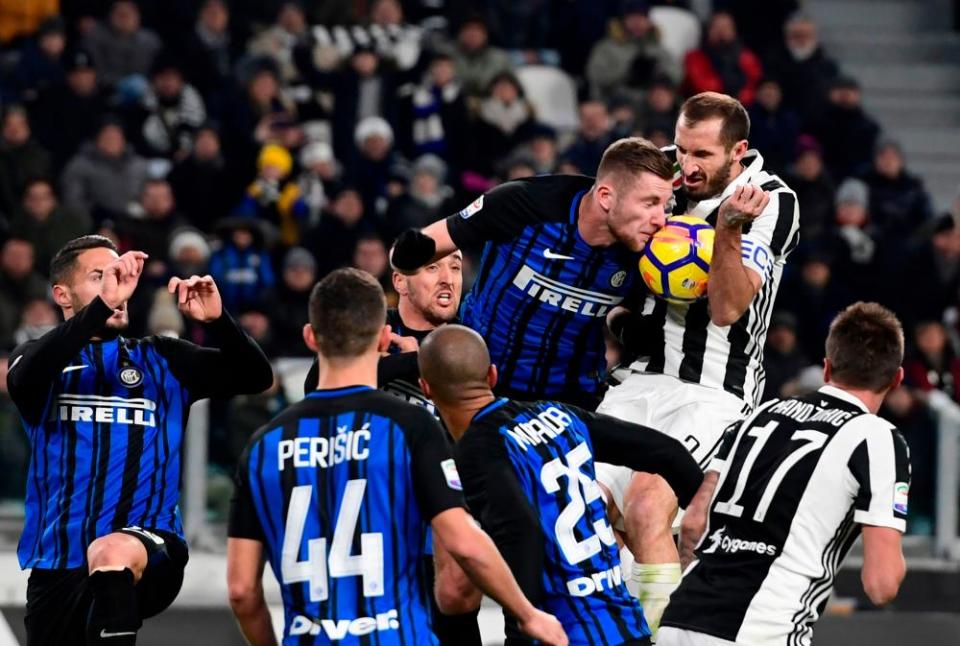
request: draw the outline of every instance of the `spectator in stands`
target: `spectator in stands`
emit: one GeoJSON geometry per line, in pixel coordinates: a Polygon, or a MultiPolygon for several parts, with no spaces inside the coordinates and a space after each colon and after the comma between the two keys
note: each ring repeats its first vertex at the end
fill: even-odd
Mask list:
{"type": "Polygon", "coordinates": [[[0,347],[8,348],[14,346],[14,335],[21,322],[21,312],[28,302],[37,298],[44,298],[48,290],[46,281],[35,269],[35,259],[33,247],[29,241],[17,238],[9,238],[0,249],[0,347]]]}
{"type": "Polygon", "coordinates": [[[41,89],[37,102],[30,109],[38,140],[52,153],[55,167],[60,170],[78,150],[83,143],[94,136],[108,108],[107,101],[98,86],[97,77],[90,55],[81,50],[68,55],[66,63],[66,84],[41,89]]]}
{"type": "Polygon", "coordinates": [[[265,247],[265,238],[268,227],[254,218],[235,215],[222,219],[216,226],[221,247],[211,254],[209,272],[217,284],[225,307],[230,311],[241,311],[247,307],[261,303],[267,291],[273,288],[276,282],[270,256],[265,247]]]}
{"type": "Polygon", "coordinates": [[[860,86],[855,79],[848,77],[838,77],[831,85],[828,95],[828,105],[815,128],[813,133],[823,145],[825,162],[832,176],[837,182],[851,175],[863,173],[869,166],[880,130],[879,126],[862,108],[860,86]]]}
{"type": "Polygon", "coordinates": [[[490,30],[494,35],[497,42],[527,64],[547,63],[542,58],[555,61],[556,53],[551,56],[547,55],[550,35],[553,3],[549,0],[527,0],[523,2],[514,2],[510,0],[495,0],[486,4],[490,30]]]}
{"type": "Polygon", "coordinates": [[[375,0],[370,3],[369,17],[370,25],[368,32],[371,38],[376,44],[376,49],[384,61],[401,71],[412,70],[420,60],[421,52],[422,29],[405,21],[403,6],[398,0],[375,0]]]}
{"type": "Polygon", "coordinates": [[[396,76],[382,62],[372,44],[357,45],[348,63],[340,71],[332,73],[316,73],[313,80],[317,86],[330,92],[334,97],[332,124],[335,152],[338,158],[348,160],[354,158],[351,136],[355,124],[365,119],[373,117],[383,118],[390,122],[395,121],[396,76]]]}
{"type": "Polygon", "coordinates": [[[317,280],[317,264],[312,254],[304,247],[293,247],[285,255],[283,261],[283,269],[279,283],[271,292],[266,302],[271,318],[271,327],[275,344],[275,350],[279,356],[290,357],[306,357],[313,356],[302,340],[302,329],[308,321],[308,304],[311,291],[317,280]]]}
{"type": "Polygon", "coordinates": [[[366,212],[378,218],[382,218],[386,211],[389,198],[399,195],[402,191],[402,175],[404,160],[395,152],[393,130],[387,121],[379,117],[367,117],[358,123],[354,132],[354,141],[359,154],[348,169],[347,178],[359,191],[363,199],[366,212]]]}
{"type": "Polygon", "coordinates": [[[266,56],[273,60],[277,66],[281,80],[284,85],[298,80],[299,72],[293,58],[294,48],[300,43],[305,42],[308,34],[308,27],[303,7],[297,1],[286,1],[281,6],[274,24],[254,37],[247,46],[247,52],[254,56],[266,56]]]}
{"type": "Polygon", "coordinates": [[[903,262],[892,266],[884,281],[888,287],[888,298],[892,298],[894,307],[907,328],[920,320],[939,319],[947,309],[957,307],[960,290],[960,230],[955,219],[949,214],[943,214],[927,225],[919,243],[911,246],[903,262]]]}
{"type": "Polygon", "coordinates": [[[635,104],[639,104],[646,90],[655,78],[663,74],[677,83],[682,79],[682,68],[660,44],[659,32],[649,17],[649,3],[643,0],[627,0],[623,5],[620,24],[612,35],[598,42],[594,47],[588,60],[585,73],[591,89],[591,98],[607,102],[616,94],[626,93],[635,104]]]}
{"type": "Polygon", "coordinates": [[[797,336],[797,317],[788,311],[776,311],[771,318],[764,353],[764,368],[766,375],[762,401],[784,396],[783,387],[798,377],[803,369],[811,365],[799,346],[797,336]]]}
{"type": "Polygon", "coordinates": [[[351,266],[369,273],[379,281],[384,290],[390,307],[394,307],[398,299],[396,292],[392,284],[392,271],[386,246],[382,237],[378,233],[370,231],[360,236],[353,252],[351,266]]]}
{"type": "Polygon", "coordinates": [[[800,123],[795,111],[783,106],[781,86],[774,78],[766,78],[757,86],[757,101],[749,108],[750,124],[750,144],[764,156],[764,168],[773,173],[783,174],[794,157],[798,137],[800,133],[800,123]]]}
{"type": "Polygon", "coordinates": [[[277,144],[268,144],[262,148],[257,161],[257,176],[247,189],[246,193],[237,209],[236,214],[261,220],[279,228],[281,241],[287,244],[295,244],[299,241],[301,222],[306,214],[304,205],[297,204],[298,191],[296,183],[287,180],[293,168],[293,157],[287,149],[277,144]]]}
{"type": "Polygon", "coordinates": [[[215,125],[207,122],[196,133],[192,149],[189,156],[175,164],[168,178],[173,188],[177,203],[188,220],[195,226],[206,232],[210,231],[213,223],[226,215],[230,208],[237,204],[241,198],[235,173],[227,164],[222,153],[219,134],[215,125]]]}
{"type": "Polygon", "coordinates": [[[486,175],[491,173],[494,165],[527,140],[531,135],[536,124],[533,106],[526,98],[523,88],[512,72],[502,72],[494,77],[483,100],[478,104],[471,123],[471,143],[468,164],[470,169],[486,175]]]}
{"type": "Polygon", "coordinates": [[[190,226],[183,226],[174,230],[170,236],[170,241],[167,253],[172,274],[178,276],[202,275],[207,273],[207,267],[211,253],[210,246],[202,232],[190,226]]]}
{"type": "Polygon", "coordinates": [[[10,106],[4,113],[0,133],[0,213],[13,214],[19,206],[24,189],[30,179],[48,176],[52,169],[51,155],[33,139],[27,114],[24,108],[17,106],[10,106]]]}
{"type": "Polygon", "coordinates": [[[462,168],[464,143],[467,129],[468,113],[460,81],[457,77],[453,60],[445,54],[434,55],[423,81],[410,89],[410,93],[402,97],[402,106],[399,112],[398,137],[400,146],[406,155],[412,158],[429,153],[440,156],[455,169],[462,168]]]}
{"type": "Polygon", "coordinates": [[[665,76],[659,76],[653,80],[644,96],[644,100],[638,109],[635,127],[638,133],[648,138],[660,137],[671,144],[673,140],[675,125],[679,115],[679,107],[680,103],[677,93],[677,86],[671,79],[665,76]]]}
{"type": "Polygon", "coordinates": [[[504,159],[498,164],[497,171],[497,176],[501,182],[507,182],[528,177],[532,177],[536,175],[536,162],[532,156],[523,152],[517,152],[504,159]]]}
{"type": "Polygon", "coordinates": [[[111,6],[107,23],[97,23],[84,37],[84,49],[91,54],[101,83],[112,86],[132,75],[146,75],[154,58],[160,51],[162,44],[156,34],[149,30],[141,27],[140,11],[136,3],[131,0],[116,0],[111,6]]]}
{"type": "Polygon", "coordinates": [[[931,201],[921,179],[908,172],[905,166],[903,151],[899,144],[891,139],[881,139],[877,144],[873,158],[873,167],[865,176],[865,180],[870,189],[870,208],[872,220],[885,240],[892,242],[898,247],[924,226],[933,216],[931,201]]]}
{"type": "Polygon", "coordinates": [[[825,243],[833,259],[831,269],[835,280],[841,283],[846,291],[864,300],[880,300],[888,286],[879,284],[878,277],[883,269],[877,234],[869,208],[870,203],[868,186],[859,179],[849,178],[839,186],[836,195],[835,226],[828,235],[825,243]]]}
{"type": "Polygon", "coordinates": [[[801,135],[797,140],[796,155],[792,168],[786,177],[788,185],[792,187],[796,193],[800,211],[800,244],[805,246],[816,243],[831,224],[834,212],[836,187],[825,169],[822,154],[822,148],[817,140],[809,135],[801,135]]]}
{"type": "Polygon", "coordinates": [[[150,73],[150,84],[130,116],[139,146],[145,155],[179,160],[185,158],[191,151],[196,130],[206,121],[206,111],[203,99],[195,88],[185,82],[180,62],[172,53],[168,55],[161,54],[155,60],[150,73]]]}
{"type": "Polygon", "coordinates": [[[371,221],[365,217],[364,203],[358,190],[354,187],[348,185],[342,187],[332,198],[327,210],[316,227],[306,233],[304,239],[304,246],[312,251],[318,262],[318,279],[335,269],[348,265],[352,260],[353,251],[361,234],[371,229],[371,221]]]}
{"type": "Polygon", "coordinates": [[[206,0],[201,6],[193,32],[184,48],[184,59],[191,62],[184,70],[188,80],[207,100],[212,102],[211,108],[222,108],[223,95],[232,80],[230,76],[233,64],[239,56],[236,42],[232,38],[229,27],[230,19],[229,8],[224,0],[206,0]]]}
{"type": "Polygon", "coordinates": [[[923,392],[938,390],[943,392],[956,402],[960,403],[960,360],[951,346],[943,323],[938,320],[924,320],[915,325],[913,351],[904,362],[904,383],[923,392]]]}
{"type": "Polygon", "coordinates": [[[793,313],[799,322],[797,332],[801,347],[806,356],[816,364],[822,360],[830,323],[839,311],[857,299],[845,289],[844,285],[837,281],[831,269],[835,260],[825,248],[815,248],[806,253],[800,260],[798,272],[785,274],[783,284],[778,296],[778,307],[793,313]]]}
{"type": "Polygon", "coordinates": [[[297,200],[302,204],[304,219],[300,225],[304,227],[314,227],[319,221],[341,176],[342,168],[334,156],[332,147],[325,141],[315,141],[308,144],[301,150],[299,158],[302,170],[296,181],[298,192],[297,200]]]}
{"type": "Polygon", "coordinates": [[[21,206],[11,224],[11,231],[14,236],[29,241],[33,246],[36,258],[35,266],[37,270],[45,275],[49,270],[49,263],[58,250],[69,241],[91,232],[94,225],[89,216],[68,205],[59,204],[51,181],[44,178],[38,178],[28,182],[24,190],[21,206]]]}
{"type": "Polygon", "coordinates": [[[296,105],[282,93],[277,70],[271,60],[257,60],[253,67],[240,95],[230,99],[225,115],[224,130],[222,140],[227,158],[233,161],[241,168],[253,167],[262,144],[280,141],[285,131],[298,123],[296,105]]]}
{"type": "Polygon", "coordinates": [[[59,10],[60,0],[30,0],[26,2],[0,2],[0,45],[6,46],[11,44],[15,39],[32,36],[36,33],[45,19],[58,14],[59,10]]]}
{"type": "Polygon", "coordinates": [[[712,15],[708,24],[702,46],[698,49],[687,53],[684,63],[686,93],[691,95],[706,91],[720,92],[736,97],[746,106],[752,105],[755,97],[756,87],[763,74],[761,63],[754,53],[741,44],[737,36],[736,25],[732,16],[726,12],[717,12],[712,15]]]}
{"type": "Polygon", "coordinates": [[[453,190],[445,184],[447,169],[446,164],[437,156],[428,154],[420,157],[412,164],[410,180],[405,192],[392,200],[387,212],[387,224],[386,231],[391,239],[403,231],[411,227],[422,228],[456,211],[453,190]]]}
{"type": "Polygon", "coordinates": [[[805,126],[809,126],[817,122],[826,106],[828,93],[832,82],[839,76],[838,66],[826,53],[819,41],[816,24],[807,16],[797,13],[786,23],[784,45],[771,55],[767,68],[768,74],[778,80],[782,86],[784,104],[796,110],[805,126]]]}
{"type": "Polygon", "coordinates": [[[585,101],[579,106],[580,125],[576,137],[569,147],[564,151],[562,157],[582,174],[591,176],[595,174],[603,153],[609,144],[611,139],[610,132],[612,124],[606,107],[603,103],[596,101],[585,101]]]}
{"type": "Polygon", "coordinates": [[[541,123],[532,131],[531,137],[527,145],[527,150],[534,165],[534,174],[552,174],[556,172],[558,167],[559,156],[556,131],[552,128],[541,123]]]}
{"type": "Polygon", "coordinates": [[[458,30],[456,47],[449,52],[455,63],[458,77],[463,84],[464,90],[469,96],[481,96],[486,92],[497,75],[511,70],[510,60],[506,52],[490,45],[487,25],[483,18],[478,15],[472,15],[461,23],[458,30]]]}
{"type": "Polygon", "coordinates": [[[65,61],[64,56],[66,45],[65,25],[61,17],[53,16],[42,21],[35,37],[29,40],[21,50],[13,73],[17,101],[32,102],[36,100],[40,91],[62,84],[65,78],[65,61]]]}
{"type": "Polygon", "coordinates": [[[111,117],[105,117],[94,141],[85,144],[67,165],[62,176],[62,194],[65,202],[83,210],[92,216],[95,222],[115,218],[127,211],[131,203],[137,199],[147,175],[147,165],[145,160],[134,153],[127,144],[120,122],[111,117]]]}
{"type": "MultiPolygon", "coordinates": [[[[141,192],[138,202],[131,208],[130,213],[118,218],[115,224],[115,229],[121,241],[120,250],[142,250],[150,256],[147,263],[158,262],[165,260],[171,234],[177,228],[188,223],[177,210],[170,183],[164,179],[153,178],[146,181],[141,192]]],[[[157,270],[157,274],[164,273],[157,270]]]]}
{"type": "Polygon", "coordinates": [[[18,346],[29,341],[38,339],[52,330],[60,323],[60,318],[52,303],[46,296],[36,296],[24,304],[18,326],[13,335],[13,343],[18,346]]]}

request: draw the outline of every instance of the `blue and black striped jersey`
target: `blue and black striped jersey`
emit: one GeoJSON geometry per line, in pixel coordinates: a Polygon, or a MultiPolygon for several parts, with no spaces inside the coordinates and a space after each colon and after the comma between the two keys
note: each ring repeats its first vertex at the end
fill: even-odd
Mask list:
{"type": "Polygon", "coordinates": [[[179,510],[181,442],[189,406],[195,399],[264,390],[272,380],[271,366],[256,344],[225,314],[209,327],[220,339],[220,349],[204,348],[174,338],[127,339],[119,336],[91,342],[114,311],[97,298],[77,315],[38,340],[24,344],[12,353],[8,383],[28,433],[32,449],[27,486],[24,527],[17,553],[22,568],[58,569],[80,567],[86,560],[86,549],[94,539],[131,525],[183,535],[179,510]]]}
{"type": "Polygon", "coordinates": [[[578,233],[578,210],[582,199],[592,186],[593,178],[557,175],[528,178],[502,184],[446,220],[451,239],[459,248],[485,243],[477,279],[463,303],[461,317],[463,323],[483,335],[500,375],[502,392],[526,399],[549,398],[583,402],[583,394],[597,395],[606,374],[604,334],[605,315],[623,300],[636,274],[635,267],[639,256],[618,243],[608,247],[592,247],[578,233]]]}
{"type": "Polygon", "coordinates": [[[263,541],[270,564],[280,583],[285,610],[284,644],[436,644],[430,625],[429,586],[421,566],[428,524],[433,517],[448,509],[463,506],[459,477],[439,423],[425,410],[367,386],[314,391],[252,436],[237,472],[237,490],[231,512],[229,536],[263,541]]]}
{"type": "MultiPolygon", "coordinates": [[[[703,478],[697,465],[680,443],[656,431],[552,401],[526,402],[498,399],[479,411],[454,449],[469,509],[497,544],[528,599],[561,620],[572,644],[591,645],[621,644],[650,634],[640,606],[624,586],[618,546],[608,521],[601,491],[595,480],[594,459],[662,474],[674,488],[682,504],[690,500],[703,478]]],[[[512,639],[524,639],[508,621],[508,636],[512,639]]]]}

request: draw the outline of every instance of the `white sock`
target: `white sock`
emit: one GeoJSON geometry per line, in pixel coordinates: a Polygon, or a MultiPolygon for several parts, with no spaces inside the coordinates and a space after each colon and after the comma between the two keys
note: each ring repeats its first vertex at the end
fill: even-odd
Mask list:
{"type": "Polygon", "coordinates": [[[639,590],[638,599],[642,605],[646,621],[652,632],[651,642],[655,642],[657,633],[662,615],[668,604],[672,592],[678,587],[682,575],[679,563],[668,563],[648,564],[634,563],[632,569],[632,579],[638,584],[639,590]]]}

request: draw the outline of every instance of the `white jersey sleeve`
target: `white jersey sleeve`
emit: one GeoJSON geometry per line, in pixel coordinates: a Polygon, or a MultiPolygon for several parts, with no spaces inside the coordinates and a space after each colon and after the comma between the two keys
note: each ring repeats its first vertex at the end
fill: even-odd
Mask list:
{"type": "Polygon", "coordinates": [[[848,466],[859,487],[854,500],[854,521],[860,524],[893,528],[903,533],[906,528],[910,479],[909,451],[906,442],[897,430],[878,418],[871,416],[863,420],[871,419],[879,428],[873,428],[852,452],[848,466]]]}

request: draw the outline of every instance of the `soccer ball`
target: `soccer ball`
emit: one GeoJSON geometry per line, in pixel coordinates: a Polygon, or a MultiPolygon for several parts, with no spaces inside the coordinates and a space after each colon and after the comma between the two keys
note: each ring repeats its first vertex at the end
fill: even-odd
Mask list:
{"type": "Polygon", "coordinates": [[[706,220],[688,215],[670,216],[663,228],[656,233],[648,243],[639,262],[639,268],[644,281],[653,294],[673,303],[692,303],[706,294],[709,269],[712,256],[715,231],[706,220]]]}

